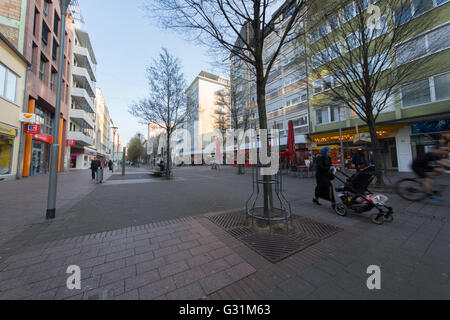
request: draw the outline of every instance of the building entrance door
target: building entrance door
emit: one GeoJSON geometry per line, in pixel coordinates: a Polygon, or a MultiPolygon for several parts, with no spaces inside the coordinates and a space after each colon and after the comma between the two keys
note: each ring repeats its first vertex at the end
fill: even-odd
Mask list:
{"type": "Polygon", "coordinates": [[[43,173],[43,159],[44,161],[43,153],[44,155],[43,143],[39,141],[33,141],[32,148],[31,164],[30,173],[32,175],[34,175],[43,173]]]}

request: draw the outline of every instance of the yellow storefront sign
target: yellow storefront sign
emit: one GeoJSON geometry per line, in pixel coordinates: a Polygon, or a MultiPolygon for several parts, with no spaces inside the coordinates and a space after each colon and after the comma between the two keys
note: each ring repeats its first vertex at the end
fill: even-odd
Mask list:
{"type": "Polygon", "coordinates": [[[17,135],[17,129],[7,126],[0,124],[0,134],[9,136],[14,137],[18,136],[17,135]]]}
{"type": "MultiPolygon", "coordinates": [[[[315,142],[319,144],[327,144],[340,141],[340,136],[339,131],[334,131],[332,132],[313,134],[310,135],[310,139],[315,142]]],[[[400,125],[383,125],[377,126],[377,135],[382,138],[391,134],[395,134],[399,129],[406,125],[402,124],[400,125]]],[[[359,137],[358,136],[356,129],[346,129],[342,131],[342,141],[352,141],[359,137]]],[[[368,133],[368,127],[359,128],[359,135],[364,135],[365,137],[368,133]]]]}

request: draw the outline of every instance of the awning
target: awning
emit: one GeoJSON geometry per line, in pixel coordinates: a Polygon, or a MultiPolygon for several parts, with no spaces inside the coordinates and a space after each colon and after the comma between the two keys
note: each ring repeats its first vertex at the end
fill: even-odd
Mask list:
{"type": "Polygon", "coordinates": [[[315,147],[314,146],[313,150],[320,150],[326,147],[328,147],[332,149],[339,149],[340,147],[340,145],[323,145],[315,147]]]}

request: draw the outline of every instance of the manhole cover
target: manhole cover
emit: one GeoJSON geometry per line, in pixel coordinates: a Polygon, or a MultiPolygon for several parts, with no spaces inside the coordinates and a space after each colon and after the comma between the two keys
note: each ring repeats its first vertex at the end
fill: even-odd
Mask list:
{"type": "Polygon", "coordinates": [[[245,213],[228,213],[209,217],[210,220],[222,228],[234,237],[246,244],[246,245],[269,261],[275,263],[280,261],[295,253],[315,244],[320,241],[333,235],[343,230],[334,226],[318,222],[308,218],[293,216],[292,222],[296,224],[296,232],[289,235],[281,235],[262,233],[257,233],[244,225],[246,216],[245,213]]]}

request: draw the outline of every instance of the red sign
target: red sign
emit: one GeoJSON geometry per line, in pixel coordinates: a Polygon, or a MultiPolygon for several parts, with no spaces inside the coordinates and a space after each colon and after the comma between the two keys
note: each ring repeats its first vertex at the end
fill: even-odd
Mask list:
{"type": "Polygon", "coordinates": [[[53,137],[49,135],[43,134],[34,134],[33,137],[34,140],[43,141],[41,142],[49,143],[53,143],[53,137]]]}
{"type": "Polygon", "coordinates": [[[66,145],[69,146],[74,146],[76,142],[75,140],[66,140],[66,145]]]}
{"type": "Polygon", "coordinates": [[[25,134],[40,134],[41,130],[41,125],[39,124],[30,124],[26,123],[24,127],[25,127],[25,131],[24,129],[25,134]]]}

